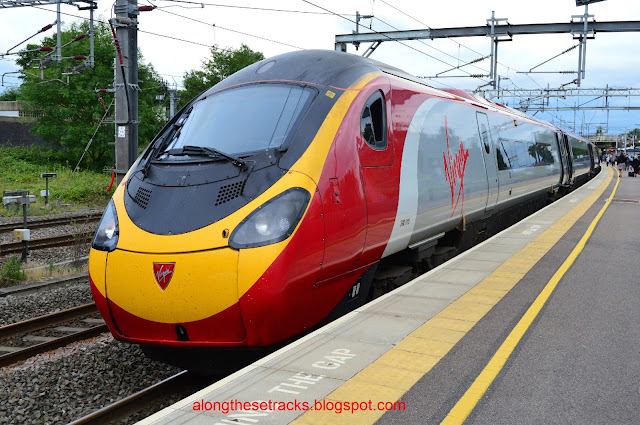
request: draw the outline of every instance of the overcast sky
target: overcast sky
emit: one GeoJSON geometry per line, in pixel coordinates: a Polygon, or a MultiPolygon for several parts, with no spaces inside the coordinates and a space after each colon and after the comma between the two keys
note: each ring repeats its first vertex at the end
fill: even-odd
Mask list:
{"type": "MultiPolygon", "coordinates": [[[[497,18],[506,18],[513,24],[570,22],[571,16],[584,14],[584,7],[576,7],[575,0],[427,0],[418,2],[409,0],[312,0],[308,3],[302,0],[208,0],[187,2],[140,0],[139,5],[155,4],[159,9],[141,14],[139,20],[139,47],[143,55],[167,81],[180,84],[184,71],[199,68],[211,45],[234,49],[244,43],[268,57],[299,49],[334,49],[335,34],[350,33],[355,27],[355,12],[374,15],[374,19],[363,20],[362,32],[368,31],[369,26],[376,31],[402,29],[443,28],[485,25],[493,10],[497,18]],[[227,7],[221,5],[276,9],[311,13],[272,11],[227,7]],[[350,15],[342,18],[318,8],[314,4],[334,13],[350,15]],[[186,41],[173,40],[159,35],[172,36],[186,41]]],[[[475,37],[426,41],[384,42],[370,57],[395,66],[419,76],[428,76],[490,54],[489,38],[475,37]]],[[[568,34],[547,36],[516,36],[512,42],[500,43],[498,74],[509,79],[502,82],[504,87],[532,89],[543,87],[557,87],[574,79],[576,74],[520,74],[578,43],[568,34]]],[[[588,42],[586,79],[582,83],[582,88],[640,88],[640,33],[599,34],[588,42]]],[[[55,5],[38,8],[28,7],[0,9],[0,53],[5,51],[55,20],[55,5]]],[[[597,21],[640,20],[640,0],[607,0],[588,6],[597,21]]],[[[614,134],[640,126],[640,111],[610,112],[609,131],[614,134]]],[[[585,111],[575,114],[576,131],[606,127],[607,112],[585,111]]],[[[454,87],[472,90],[488,82],[488,78],[447,78],[428,81],[431,85],[441,88],[454,87]]],[[[578,49],[573,50],[538,69],[542,71],[577,71],[578,49]]],[[[536,115],[571,128],[574,124],[574,113],[544,112],[536,115]]],[[[489,60],[483,61],[447,75],[488,74],[489,60]]],[[[99,9],[96,15],[103,19],[110,18],[113,1],[98,0],[99,9]]],[[[581,105],[593,98],[574,97],[550,102],[561,106],[581,105]]],[[[88,11],[78,11],[74,6],[62,5],[62,12],[88,18],[88,11]]],[[[626,106],[640,105],[640,98],[623,98],[610,102],[626,106]]],[[[11,60],[0,60],[0,73],[17,70],[11,60]]],[[[358,53],[350,44],[348,52],[361,55],[367,46],[362,45],[358,53]]],[[[12,74],[5,77],[5,84],[19,82],[12,74]]],[[[604,99],[592,100],[588,105],[603,106],[604,99]]],[[[80,18],[63,16],[64,23],[68,24],[80,18]]],[[[518,100],[509,100],[508,104],[517,106],[518,100]]],[[[45,35],[55,34],[52,28],[45,35]]]]}

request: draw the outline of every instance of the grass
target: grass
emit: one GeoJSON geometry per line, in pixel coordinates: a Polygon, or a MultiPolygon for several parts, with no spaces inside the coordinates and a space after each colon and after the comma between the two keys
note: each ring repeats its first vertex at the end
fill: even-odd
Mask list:
{"type": "MultiPolygon", "coordinates": [[[[29,190],[31,195],[36,195],[36,203],[29,206],[28,215],[43,215],[60,208],[60,204],[73,204],[73,209],[80,209],[88,207],[105,207],[114,190],[106,191],[111,179],[108,174],[82,170],[72,175],[72,166],[54,151],[43,151],[31,148],[13,147],[0,147],[0,190],[29,190]],[[40,196],[40,190],[45,190],[45,179],[40,178],[40,174],[47,172],[58,173],[58,178],[49,179],[49,202],[50,208],[45,209],[45,198],[40,196]]],[[[3,206],[0,210],[0,216],[14,216],[22,214],[22,209],[17,213],[15,207],[7,208],[3,206]]]]}
{"type": "Polygon", "coordinates": [[[19,256],[14,255],[7,259],[4,265],[0,271],[0,287],[12,285],[18,283],[27,279],[27,277],[21,266],[22,266],[19,256]]]}
{"type": "Polygon", "coordinates": [[[88,266],[85,264],[78,267],[66,266],[55,266],[52,262],[49,265],[37,266],[23,269],[26,276],[26,280],[29,282],[35,282],[46,279],[57,277],[67,276],[71,274],[83,272],[88,272],[88,266]]]}

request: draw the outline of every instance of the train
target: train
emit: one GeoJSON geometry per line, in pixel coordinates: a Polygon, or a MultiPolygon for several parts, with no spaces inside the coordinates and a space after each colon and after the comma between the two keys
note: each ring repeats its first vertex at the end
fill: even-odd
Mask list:
{"type": "Polygon", "coordinates": [[[404,71],[373,60],[343,52],[307,50],[272,57],[244,68],[193,99],[172,118],[137,159],[115,191],[93,238],[89,259],[90,287],[99,310],[115,339],[168,353],[179,349],[238,350],[277,346],[357,307],[408,279],[403,265],[426,271],[576,187],[600,171],[598,149],[587,140],[535,117],[460,90],[438,90],[404,71]]]}

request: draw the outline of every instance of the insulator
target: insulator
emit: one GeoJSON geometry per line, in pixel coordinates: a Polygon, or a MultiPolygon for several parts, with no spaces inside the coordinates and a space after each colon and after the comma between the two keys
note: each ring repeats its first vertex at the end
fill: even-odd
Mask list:
{"type": "Polygon", "coordinates": [[[95,91],[105,93],[107,92],[107,89],[98,89],[95,91]]]}
{"type": "Polygon", "coordinates": [[[88,35],[86,34],[80,34],[82,35],[78,35],[76,38],[75,37],[73,41],[76,42],[74,41],[79,41],[86,37],[88,35]]]}
{"type": "Polygon", "coordinates": [[[87,56],[83,55],[77,55],[72,58],[75,60],[83,60],[87,59],[87,56]]]}
{"type": "Polygon", "coordinates": [[[113,19],[115,19],[116,23],[124,25],[131,25],[133,21],[132,20],[131,18],[125,17],[117,17],[113,19]]]}
{"type": "Polygon", "coordinates": [[[44,32],[52,28],[53,26],[53,24],[50,24],[46,26],[41,29],[40,32],[44,32]]]}
{"type": "Polygon", "coordinates": [[[140,6],[138,7],[138,11],[142,12],[151,11],[155,8],[154,7],[149,5],[144,5],[146,6],[140,6]]]}
{"type": "Polygon", "coordinates": [[[49,46],[44,46],[40,48],[40,51],[44,52],[48,52],[53,51],[53,47],[49,46]]]}

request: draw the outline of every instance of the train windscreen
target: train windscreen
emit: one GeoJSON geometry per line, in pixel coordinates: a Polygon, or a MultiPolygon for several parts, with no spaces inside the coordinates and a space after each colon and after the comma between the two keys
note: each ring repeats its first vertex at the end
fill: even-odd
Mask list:
{"type": "Polygon", "coordinates": [[[225,153],[236,155],[282,147],[289,136],[294,131],[315,93],[312,89],[288,84],[256,84],[226,90],[198,101],[177,123],[178,128],[172,136],[164,152],[186,146],[197,146],[216,149],[225,153]]]}

